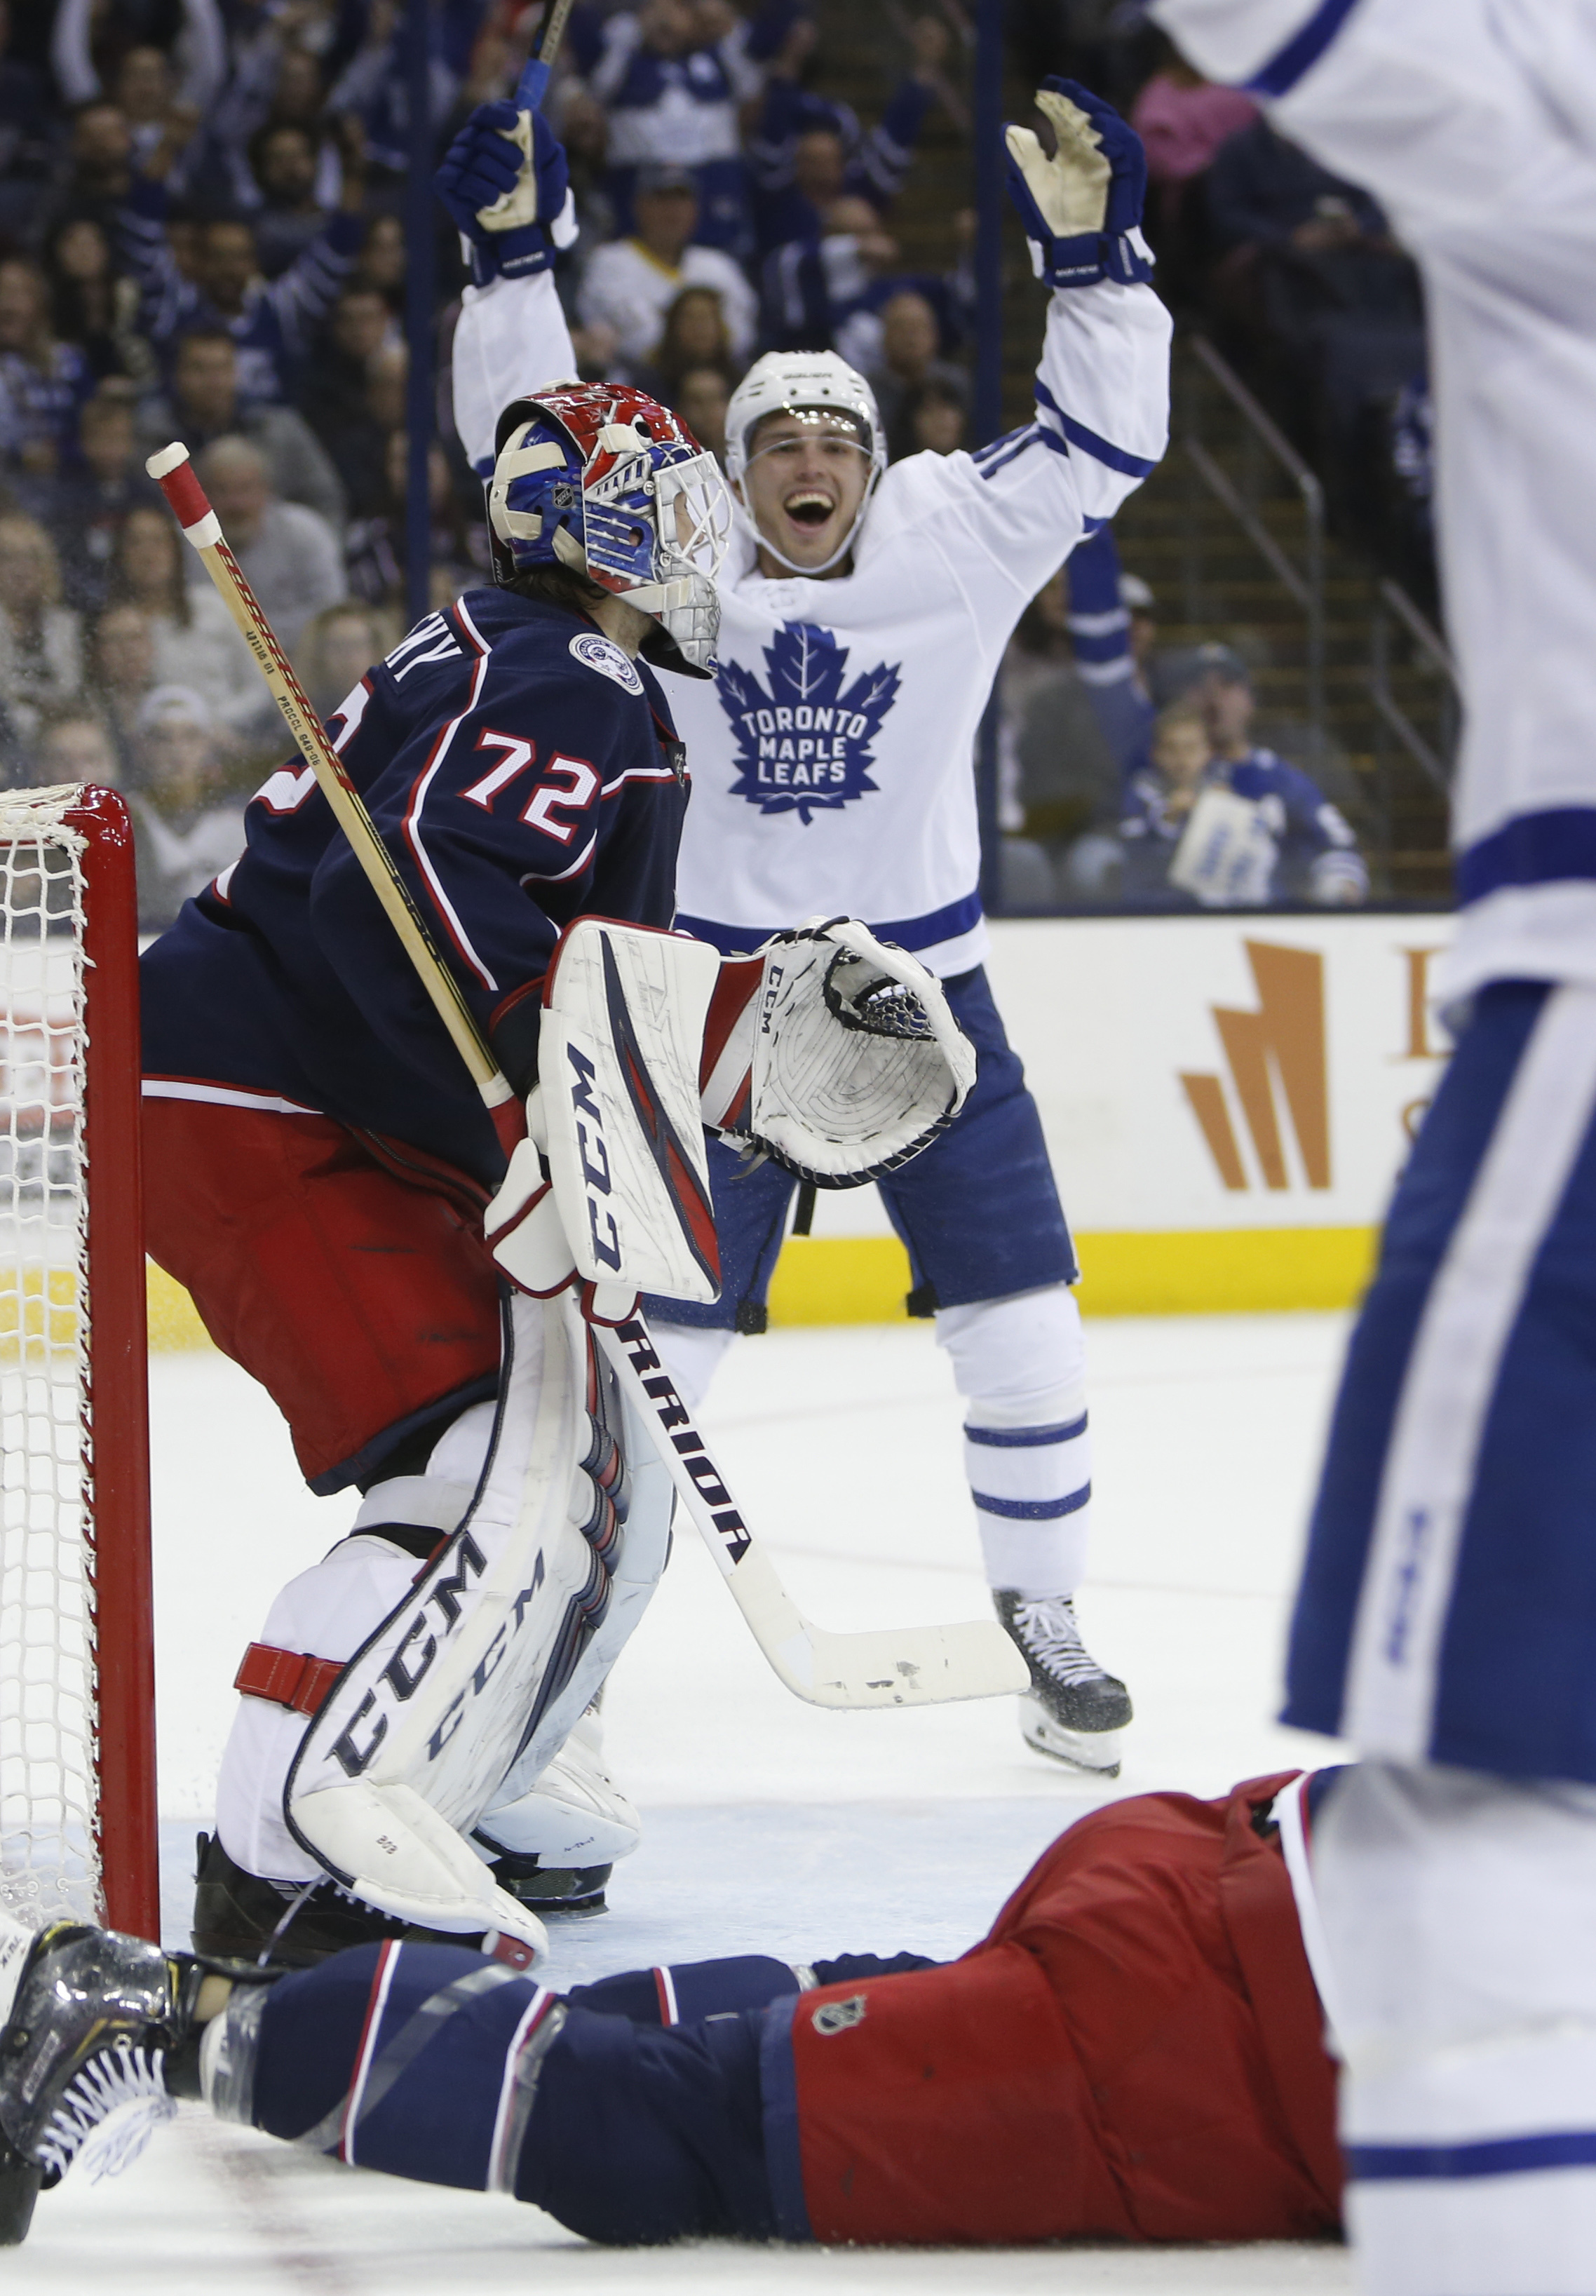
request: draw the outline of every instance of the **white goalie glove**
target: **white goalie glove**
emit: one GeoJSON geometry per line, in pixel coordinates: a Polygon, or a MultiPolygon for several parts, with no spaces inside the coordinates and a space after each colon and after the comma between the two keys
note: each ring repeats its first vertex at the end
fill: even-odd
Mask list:
{"type": "Polygon", "coordinates": [[[860,1185],[909,1161],[954,1119],[976,1080],[976,1053],[954,1018],[937,978],[905,951],[875,939],[857,920],[834,917],[774,936],[756,958],[725,964],[711,1015],[703,1119],[732,1145],[771,1158],[802,1179],[830,1189],[860,1185]]]}

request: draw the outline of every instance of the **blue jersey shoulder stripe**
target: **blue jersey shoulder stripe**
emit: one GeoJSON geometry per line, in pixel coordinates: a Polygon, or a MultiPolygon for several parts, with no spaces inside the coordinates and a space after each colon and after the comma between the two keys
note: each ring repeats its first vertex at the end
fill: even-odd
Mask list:
{"type": "Polygon", "coordinates": [[[1467,905],[1506,888],[1596,878],[1596,808],[1573,807],[1545,809],[1512,819],[1465,850],[1457,859],[1459,898],[1467,905]]]}
{"type": "MultiPolygon", "coordinates": [[[[1135,456],[1109,441],[1062,409],[1044,382],[1038,379],[1035,386],[1035,399],[1055,416],[1069,446],[1080,448],[1121,475],[1144,480],[1157,466],[1157,460],[1135,456]]],[[[1049,435],[1044,426],[1042,435],[1049,435]]]]}
{"type": "Polygon", "coordinates": [[[1346,2154],[1349,2177],[1358,2182],[1461,2180],[1530,2173],[1552,2169],[1596,2167],[1596,2130],[1574,2130],[1449,2144],[1412,2144],[1347,2145],[1346,2154]]]}
{"type": "Polygon", "coordinates": [[[1323,0],[1296,35],[1245,85],[1249,92],[1275,99],[1288,94],[1320,59],[1332,43],[1356,4],[1358,0],[1323,0]]]}

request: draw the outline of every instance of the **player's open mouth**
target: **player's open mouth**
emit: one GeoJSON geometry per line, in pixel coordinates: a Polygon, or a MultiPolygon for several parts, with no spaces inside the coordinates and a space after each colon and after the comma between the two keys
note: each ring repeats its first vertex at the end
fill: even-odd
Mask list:
{"type": "Polygon", "coordinates": [[[785,515],[795,525],[811,529],[818,529],[827,522],[836,509],[836,502],[829,496],[817,490],[806,488],[796,492],[785,499],[782,506],[785,515]]]}

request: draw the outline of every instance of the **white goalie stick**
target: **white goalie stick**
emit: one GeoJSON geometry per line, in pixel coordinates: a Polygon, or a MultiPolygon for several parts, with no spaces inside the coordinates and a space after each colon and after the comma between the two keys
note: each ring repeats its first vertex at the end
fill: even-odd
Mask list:
{"type": "MultiPolygon", "coordinates": [[[[765,1551],[757,1544],[662,1365],[640,1311],[613,1328],[593,1320],[598,1340],[638,1411],[752,1634],[775,1673],[801,1699],[831,1708],[863,1708],[942,1702],[1023,1692],[1029,1671],[1015,1644],[995,1621],[834,1634],[813,1625],[792,1603],[765,1551]]],[[[475,1084],[508,1152],[513,1144],[507,1120],[520,1107],[427,929],[389,853],[271,629],[182,446],[174,443],[147,463],[248,644],[263,676],[475,1084]]]]}

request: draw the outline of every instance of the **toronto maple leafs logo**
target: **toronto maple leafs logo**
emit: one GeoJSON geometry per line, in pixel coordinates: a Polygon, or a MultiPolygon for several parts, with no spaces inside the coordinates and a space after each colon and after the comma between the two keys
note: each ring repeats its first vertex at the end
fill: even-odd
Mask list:
{"type": "Polygon", "coordinates": [[[849,652],[823,627],[788,622],[765,651],[768,690],[744,667],[723,659],[718,670],[719,696],[739,740],[740,770],[732,790],[768,815],[796,811],[806,826],[816,810],[836,810],[879,787],[867,772],[873,760],[870,746],[895,701],[901,683],[898,667],[880,664],[843,688],[849,652]]]}

